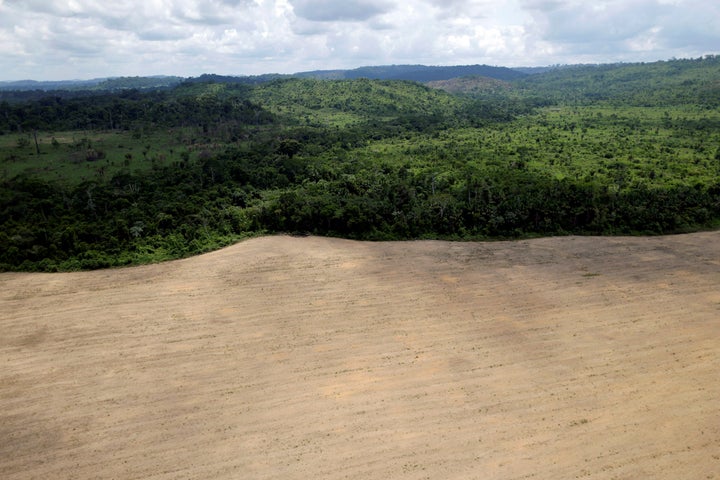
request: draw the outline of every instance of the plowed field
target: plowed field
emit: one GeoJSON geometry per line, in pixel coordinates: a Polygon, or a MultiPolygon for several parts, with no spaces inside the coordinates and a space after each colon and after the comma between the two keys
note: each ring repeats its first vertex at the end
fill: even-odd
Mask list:
{"type": "Polygon", "coordinates": [[[0,274],[0,479],[528,479],[720,479],[720,231],[668,237],[636,238],[563,237],[514,242],[458,243],[432,241],[369,243],[311,237],[270,237],[254,239],[200,257],[134,268],[65,274],[0,274]]]}

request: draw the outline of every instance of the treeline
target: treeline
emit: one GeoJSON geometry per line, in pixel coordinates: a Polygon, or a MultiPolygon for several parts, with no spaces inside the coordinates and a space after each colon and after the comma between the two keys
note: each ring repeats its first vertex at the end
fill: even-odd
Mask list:
{"type": "Polygon", "coordinates": [[[602,185],[565,179],[559,180],[532,173],[506,169],[458,173],[460,178],[438,180],[434,175],[408,176],[406,171],[366,171],[331,181],[313,183],[285,191],[255,213],[262,227],[271,231],[295,231],[364,239],[405,239],[425,237],[463,239],[516,238],[531,235],[598,234],[654,234],[684,232],[695,228],[712,226],[719,213],[720,183],[707,187],[692,188],[684,186],[668,189],[659,189],[641,185],[636,188],[616,192],[602,185]]]}

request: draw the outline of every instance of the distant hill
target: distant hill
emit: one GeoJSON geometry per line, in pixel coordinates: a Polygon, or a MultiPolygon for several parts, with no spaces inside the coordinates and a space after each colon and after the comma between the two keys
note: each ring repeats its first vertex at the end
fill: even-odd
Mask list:
{"type": "Polygon", "coordinates": [[[136,76],[134,77],[119,77],[106,79],[95,86],[95,90],[107,90],[111,91],[129,89],[152,89],[172,87],[182,82],[185,78],[176,76],[162,76],[140,77],[136,76]]]}
{"type": "Polygon", "coordinates": [[[133,77],[124,77],[100,78],[85,80],[43,81],[28,80],[0,82],[0,91],[44,91],[67,90],[71,91],[78,90],[88,90],[111,91],[127,89],[140,89],[172,87],[184,80],[182,77],[172,76],[156,76],[140,77],[137,76],[133,77]]]}
{"type": "Polygon", "coordinates": [[[0,81],[0,91],[7,91],[11,90],[16,91],[39,90],[60,90],[83,89],[89,89],[108,79],[101,79],[80,80],[46,81],[25,80],[13,81],[0,81]]]}
{"type": "Polygon", "coordinates": [[[526,74],[533,75],[547,72],[561,68],[565,66],[555,65],[553,66],[529,67],[514,67],[513,70],[526,74]]]}
{"type": "Polygon", "coordinates": [[[531,75],[513,83],[514,87],[528,94],[538,96],[558,102],[570,102],[578,104],[586,104],[596,102],[642,106],[693,104],[714,107],[720,106],[720,55],[708,55],[701,58],[672,60],[647,63],[625,63],[590,65],[575,65],[561,66],[544,72],[531,75]]]}
{"type": "Polygon", "coordinates": [[[461,77],[445,80],[427,82],[426,85],[433,88],[440,89],[453,94],[479,95],[498,94],[504,93],[511,88],[511,84],[505,81],[479,76],[469,76],[467,77],[461,77]]]}
{"type": "Polygon", "coordinates": [[[197,77],[186,78],[183,83],[187,84],[200,83],[214,83],[237,84],[241,84],[254,85],[264,83],[278,79],[291,77],[289,75],[275,74],[267,74],[247,76],[233,76],[213,74],[203,74],[197,77]]]}
{"type": "Polygon", "coordinates": [[[0,101],[18,102],[42,98],[49,91],[60,97],[80,96],[134,89],[141,90],[166,89],[182,85],[187,88],[201,84],[233,84],[255,86],[282,79],[345,80],[361,79],[414,81],[455,94],[478,95],[498,95],[512,90],[513,95],[541,97],[546,101],[579,103],[606,102],[636,105],[667,105],[694,104],[712,107],[720,105],[720,56],[708,55],[703,58],[662,61],[647,63],[624,63],[589,65],[559,65],[544,67],[511,68],[483,65],[443,66],[407,65],[368,66],[352,69],[319,70],[299,72],[294,74],[230,75],[207,74],[187,78],[175,76],[123,77],[48,82],[29,80],[0,82],[0,101]]]}
{"type": "Polygon", "coordinates": [[[362,78],[386,80],[405,80],[423,82],[446,80],[454,78],[472,76],[480,76],[507,81],[517,80],[526,77],[528,74],[508,68],[483,65],[451,66],[398,65],[397,65],[387,66],[370,66],[349,70],[321,70],[296,73],[294,76],[306,78],[331,79],[351,79],[362,78]]]}
{"type": "Polygon", "coordinates": [[[460,104],[459,98],[417,83],[369,80],[365,79],[323,81],[310,78],[291,78],[261,85],[251,91],[249,98],[252,102],[268,107],[272,110],[282,109],[287,111],[291,108],[302,108],[305,113],[321,111],[343,112],[351,115],[357,119],[366,118],[394,117],[398,115],[419,116],[438,118],[449,115],[454,115],[460,104]]]}

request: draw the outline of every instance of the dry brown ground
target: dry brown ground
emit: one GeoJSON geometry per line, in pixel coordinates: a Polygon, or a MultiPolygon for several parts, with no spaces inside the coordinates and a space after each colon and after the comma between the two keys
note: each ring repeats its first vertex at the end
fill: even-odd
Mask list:
{"type": "Polygon", "coordinates": [[[337,239],[274,237],[255,239],[200,257],[144,267],[71,274],[1,274],[0,282],[0,479],[424,479],[720,479],[720,232],[654,238],[559,238],[497,243],[361,243],[337,239]]]}

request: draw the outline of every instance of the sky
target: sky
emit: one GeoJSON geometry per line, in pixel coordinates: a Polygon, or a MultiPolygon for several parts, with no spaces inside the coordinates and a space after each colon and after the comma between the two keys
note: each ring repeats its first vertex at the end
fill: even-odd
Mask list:
{"type": "Polygon", "coordinates": [[[186,77],[210,73],[229,75],[250,75],[392,64],[530,66],[585,63],[646,62],[676,58],[694,58],[720,52],[720,0],[707,0],[377,0],[0,0],[0,80],[52,80],[85,79],[118,76],[176,75],[186,77]]]}

